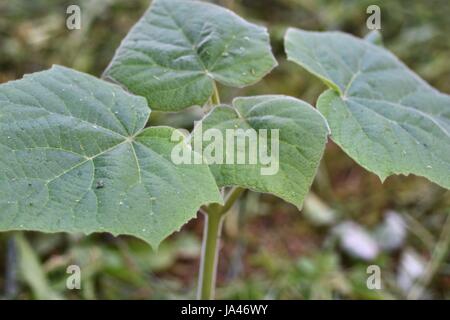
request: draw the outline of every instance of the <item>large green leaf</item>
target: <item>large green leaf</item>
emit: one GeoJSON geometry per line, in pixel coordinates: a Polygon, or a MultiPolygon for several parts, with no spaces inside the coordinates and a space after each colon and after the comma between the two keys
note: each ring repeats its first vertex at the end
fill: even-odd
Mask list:
{"type": "Polygon", "coordinates": [[[214,80],[229,86],[240,87],[252,84],[259,80],[275,66],[276,62],[271,52],[268,33],[265,28],[249,23],[225,8],[203,2],[184,0],[154,0],[150,8],[132,29],[119,47],[110,65],[105,72],[106,77],[123,85],[132,92],[147,98],[153,110],[174,111],[195,105],[203,105],[213,93],[214,80]]]}
{"type": "Polygon", "coordinates": [[[286,51],[289,58],[320,78],[331,88],[320,96],[317,105],[329,122],[332,139],[338,144],[354,159],[365,168],[377,174],[383,180],[391,174],[414,174],[423,176],[444,187],[450,188],[450,96],[439,92],[430,86],[409,69],[386,49],[371,43],[340,32],[311,32],[294,29],[289,29],[285,38],[286,51]]]}
{"type": "MultiPolygon", "coordinates": [[[[201,127],[204,136],[211,128],[218,129],[226,138],[226,131],[231,129],[235,136],[247,139],[244,147],[239,149],[238,138],[235,139],[234,152],[234,163],[223,158],[222,163],[213,164],[210,160],[210,167],[219,186],[240,186],[260,192],[272,193],[300,208],[304,198],[310,187],[323,154],[328,133],[328,128],[325,120],[321,114],[307,103],[290,97],[277,95],[269,95],[234,99],[233,106],[219,106],[215,108],[202,120],[201,125],[197,125],[191,137],[195,149],[196,137],[201,127]],[[258,138],[250,135],[248,129],[253,129],[259,134],[262,128],[268,130],[267,134],[269,138],[272,129],[278,130],[279,151],[278,162],[278,171],[270,170],[273,165],[268,163],[264,164],[258,159],[255,164],[251,164],[248,155],[258,155],[263,144],[258,144],[258,150],[251,148],[251,141],[256,142],[258,138]],[[247,156],[245,163],[238,164],[238,154],[247,156]],[[266,172],[261,172],[264,167],[266,172]]],[[[210,142],[203,142],[203,148],[206,160],[215,156],[215,152],[206,151],[215,142],[213,137],[210,142]]],[[[224,155],[230,155],[230,145],[223,143],[224,155]]],[[[267,146],[269,156],[274,151],[269,140],[267,146]]]]}
{"type": "Polygon", "coordinates": [[[144,98],[128,94],[119,87],[64,67],[56,66],[49,70],[25,76],[22,80],[10,82],[0,86],[0,230],[35,230],[47,232],[82,232],[87,233],[105,231],[115,234],[130,234],[143,239],[155,246],[163,239],[195,215],[198,208],[205,203],[221,201],[215,181],[207,166],[201,165],[194,166],[173,164],[170,157],[171,151],[175,144],[170,139],[174,129],[163,127],[144,128],[150,113],[144,98]]]}

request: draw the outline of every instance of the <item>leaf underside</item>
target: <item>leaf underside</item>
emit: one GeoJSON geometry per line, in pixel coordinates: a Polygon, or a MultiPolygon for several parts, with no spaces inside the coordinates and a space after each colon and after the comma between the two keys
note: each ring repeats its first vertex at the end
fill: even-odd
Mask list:
{"type": "Polygon", "coordinates": [[[128,94],[119,87],[79,72],[59,66],[55,66],[49,70],[28,75],[20,80],[0,85],[0,230],[33,230],[47,232],[110,232],[114,234],[128,234],[141,238],[154,246],[193,217],[202,204],[222,201],[213,176],[206,165],[175,165],[171,162],[170,153],[175,143],[169,141],[174,128],[162,127],[144,128],[150,114],[150,110],[144,98],[128,94]]]}
{"type": "MultiPolygon", "coordinates": [[[[267,129],[269,137],[271,129],[279,130],[279,171],[273,175],[261,175],[261,167],[270,167],[270,165],[262,165],[259,158],[257,164],[249,164],[248,157],[245,164],[209,164],[219,186],[240,186],[259,192],[271,193],[301,208],[303,200],[311,185],[324,151],[328,133],[328,128],[325,120],[319,112],[307,103],[290,97],[275,95],[265,95],[252,97],[238,98],[234,99],[233,106],[219,106],[213,109],[202,121],[202,127],[203,133],[212,128],[220,130],[225,138],[227,129],[237,130],[242,129],[240,136],[245,137],[245,130],[255,129],[257,133],[261,129],[267,129]]],[[[257,151],[249,151],[250,142],[246,140],[245,154],[253,154],[257,151]]],[[[235,161],[237,157],[237,140],[235,140],[235,161]]],[[[192,135],[193,139],[200,126],[197,126],[192,135]]],[[[269,154],[271,154],[271,145],[269,140],[268,144],[269,154]]],[[[205,150],[209,144],[204,142],[203,149],[205,150]]]]}
{"type": "Polygon", "coordinates": [[[175,111],[195,105],[203,105],[213,93],[214,80],[232,87],[242,87],[257,82],[277,64],[272,54],[268,34],[265,28],[249,23],[232,12],[222,7],[198,1],[180,0],[155,0],[149,9],[132,29],[119,47],[104,76],[124,86],[133,93],[146,97],[152,109],[163,111],[175,111]]]}
{"type": "Polygon", "coordinates": [[[338,32],[312,32],[295,29],[289,29],[285,37],[285,46],[289,60],[294,61],[324,81],[331,88],[320,96],[317,106],[327,119],[331,129],[331,137],[348,154],[362,166],[378,175],[382,180],[393,174],[413,174],[425,177],[446,188],[450,188],[450,96],[439,92],[430,86],[409,69],[386,49],[350,35],[338,32]]]}

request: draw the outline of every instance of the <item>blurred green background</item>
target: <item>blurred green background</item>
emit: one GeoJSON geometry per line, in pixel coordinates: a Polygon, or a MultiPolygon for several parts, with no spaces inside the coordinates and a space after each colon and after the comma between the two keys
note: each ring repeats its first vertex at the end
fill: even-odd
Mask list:
{"type": "MultiPolygon", "coordinates": [[[[302,212],[272,196],[247,192],[225,220],[219,268],[217,297],[223,299],[394,299],[411,298],[450,299],[450,259],[448,250],[450,239],[450,193],[422,178],[397,176],[389,178],[383,185],[377,177],[358,166],[330,141],[316,180],[302,212]],[[369,265],[379,265],[381,272],[382,290],[369,290],[366,284],[368,276],[366,270],[369,265]]],[[[142,241],[129,237],[114,237],[107,234],[79,235],[29,233],[25,234],[4,233],[0,235],[0,297],[11,299],[65,298],[70,299],[174,299],[195,297],[203,220],[199,215],[161,245],[157,253],[142,241]],[[71,264],[79,265],[82,272],[82,290],[66,290],[67,266],[71,264]]],[[[310,30],[342,30],[361,37],[368,33],[366,8],[373,3],[380,6],[384,44],[429,83],[443,92],[450,93],[450,4],[449,0],[410,1],[254,0],[219,0],[212,1],[229,8],[250,21],[267,26],[271,34],[272,46],[280,65],[257,85],[241,89],[219,88],[223,102],[229,102],[234,96],[261,94],[285,94],[303,99],[314,105],[318,96],[325,88],[319,81],[296,65],[286,61],[282,38],[287,27],[292,26],[310,30]]],[[[148,0],[73,0],[69,1],[45,0],[1,0],[0,5],[0,83],[20,78],[25,74],[46,69],[53,64],[62,64],[100,77],[121,40],[150,4],[148,0]],[[66,9],[71,4],[80,5],[82,15],[82,30],[69,31],[65,25],[66,9]]],[[[193,121],[202,117],[199,108],[191,108],[178,114],[152,114],[152,123],[191,128],[193,121]]]]}

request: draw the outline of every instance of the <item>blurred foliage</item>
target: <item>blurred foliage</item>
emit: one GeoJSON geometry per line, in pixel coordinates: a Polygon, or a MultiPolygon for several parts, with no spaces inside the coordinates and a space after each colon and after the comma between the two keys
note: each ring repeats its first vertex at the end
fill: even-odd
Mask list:
{"type": "MultiPolygon", "coordinates": [[[[277,299],[390,299],[410,297],[450,299],[450,261],[448,253],[450,222],[450,193],[419,177],[390,177],[383,185],[377,178],[357,165],[330,141],[303,215],[291,206],[269,195],[261,195],[248,192],[228,216],[225,225],[218,277],[218,298],[277,299]],[[405,238],[388,251],[376,237],[389,210],[395,211],[404,227],[405,238]],[[366,286],[368,265],[380,265],[382,278],[382,290],[369,290],[366,286]],[[348,248],[336,226],[349,221],[358,226],[358,230],[346,229],[345,234],[358,247],[348,248]],[[375,256],[368,259],[365,250],[376,247],[375,256]],[[411,297],[411,290],[422,294],[411,297]]],[[[0,235],[0,293],[3,297],[21,299],[59,297],[70,299],[174,299],[195,297],[203,220],[200,216],[163,243],[157,252],[152,251],[148,245],[136,239],[99,234],[89,236],[33,233],[21,234],[5,233],[0,235]],[[66,290],[66,267],[71,264],[80,265],[82,272],[82,290],[66,290]]],[[[258,94],[283,94],[295,96],[314,104],[324,86],[305,71],[285,59],[282,40],[286,27],[291,26],[312,30],[341,30],[360,36],[366,35],[366,8],[371,4],[378,4],[381,8],[383,43],[427,81],[441,91],[450,93],[450,2],[446,0],[353,1],[310,0],[221,0],[216,2],[252,21],[267,26],[271,34],[273,48],[280,65],[259,84],[242,89],[219,88],[224,102],[229,102],[234,96],[258,94]]],[[[100,77],[122,39],[148,6],[148,0],[127,1],[123,0],[16,0],[0,2],[0,83],[19,78],[25,74],[45,69],[59,63],[100,77]],[[71,31],[65,27],[66,9],[69,4],[79,4],[82,12],[82,29],[71,31]]],[[[200,109],[194,107],[178,114],[152,114],[152,123],[191,128],[193,121],[202,117],[200,109]]],[[[394,228],[390,232],[401,232],[394,228]]]]}

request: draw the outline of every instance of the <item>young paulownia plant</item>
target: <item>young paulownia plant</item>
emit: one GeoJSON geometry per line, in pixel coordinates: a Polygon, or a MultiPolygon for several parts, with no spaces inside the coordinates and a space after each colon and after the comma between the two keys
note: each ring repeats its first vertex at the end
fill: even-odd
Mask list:
{"type": "MultiPolygon", "coordinates": [[[[213,298],[218,242],[223,217],[243,191],[247,189],[275,194],[299,207],[313,180],[327,140],[328,127],[322,115],[307,103],[285,96],[264,96],[237,98],[229,106],[220,104],[216,81],[229,86],[241,87],[257,82],[276,65],[266,29],[247,22],[228,10],[208,3],[184,0],[157,0],[128,34],[117,51],[103,77],[118,83],[134,95],[126,92],[121,87],[65,67],[55,66],[49,70],[32,74],[0,86],[0,230],[33,230],[47,232],[105,232],[137,236],[155,247],[166,237],[194,217],[201,205],[206,216],[198,296],[205,299],[213,298]],[[146,127],[152,109],[162,111],[176,111],[195,105],[206,105],[212,109],[195,129],[191,137],[181,140],[189,158],[201,157],[208,144],[197,146],[194,139],[200,128],[216,128],[219,133],[232,128],[245,140],[247,129],[277,129],[279,144],[276,161],[277,170],[272,175],[262,175],[267,164],[210,164],[203,160],[194,164],[176,164],[171,157],[174,149],[180,146],[180,141],[172,141],[176,129],[165,127],[146,127]],[[220,189],[231,187],[224,200],[220,189]]],[[[242,153],[249,154],[255,151],[248,146],[242,153]]]]}
{"type": "MultiPolygon", "coordinates": [[[[246,129],[279,130],[279,141],[278,170],[276,174],[261,175],[263,164],[210,164],[210,169],[219,188],[232,187],[227,196],[224,205],[212,204],[203,209],[206,215],[198,297],[208,299],[213,297],[217,257],[217,240],[220,234],[222,219],[244,189],[271,193],[292,203],[300,208],[304,198],[311,185],[324,149],[328,132],[326,121],[316,110],[306,103],[293,98],[282,96],[261,96],[235,99],[231,106],[221,105],[216,81],[224,85],[242,87],[257,82],[277,64],[272,54],[268,34],[265,28],[247,22],[229,10],[205,2],[180,0],[156,0],[124,39],[104,74],[105,78],[119,83],[131,92],[145,97],[153,109],[161,111],[176,111],[195,105],[208,105],[213,108],[196,128],[193,133],[193,149],[201,153],[209,147],[206,142],[202,147],[195,144],[196,136],[211,128],[219,130],[225,135],[226,129],[232,129],[245,140],[246,129]]],[[[255,152],[248,147],[243,153],[248,155],[255,152]]]]}
{"type": "MultiPolygon", "coordinates": [[[[311,185],[324,150],[329,130],[325,117],[308,104],[290,97],[275,95],[235,98],[229,105],[221,104],[216,82],[229,86],[241,87],[255,83],[276,66],[266,29],[247,22],[226,9],[204,2],[184,0],[156,0],[123,41],[104,74],[104,78],[116,82],[119,86],[67,68],[58,66],[0,86],[0,230],[34,230],[46,232],[105,232],[137,236],[156,248],[161,241],[195,216],[200,206],[206,215],[198,298],[211,299],[214,295],[218,240],[224,216],[245,189],[271,193],[301,208],[303,200],[311,185]],[[202,156],[211,148],[209,144],[198,145],[195,138],[208,128],[225,137],[227,129],[235,130],[237,138],[246,139],[248,130],[275,130],[279,143],[276,172],[266,175],[261,172],[269,169],[265,163],[214,163],[202,156]],[[178,111],[194,105],[207,105],[210,110],[187,138],[172,127],[146,127],[151,109],[161,111],[178,111]],[[180,141],[189,158],[201,158],[198,163],[174,163],[172,156],[180,141]],[[182,139],[174,142],[174,135],[182,139]]],[[[336,32],[319,33],[288,29],[285,45],[288,57],[322,79],[331,88],[320,96],[317,105],[330,124],[332,139],[360,164],[383,179],[392,174],[418,174],[445,187],[450,189],[450,97],[434,90],[385,49],[378,45],[380,38],[372,35],[365,40],[336,32]]],[[[255,151],[248,144],[242,152],[250,157],[255,151]]]]}

